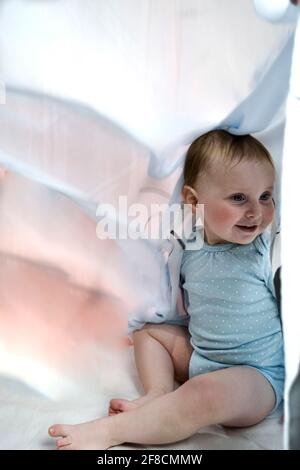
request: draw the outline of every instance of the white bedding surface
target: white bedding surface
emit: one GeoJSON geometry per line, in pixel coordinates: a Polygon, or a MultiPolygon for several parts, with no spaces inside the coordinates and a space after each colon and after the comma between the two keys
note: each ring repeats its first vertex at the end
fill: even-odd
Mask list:
{"type": "MultiPolygon", "coordinates": [[[[126,359],[121,370],[115,370],[114,378],[108,383],[110,363],[106,365],[107,370],[99,369],[98,384],[90,388],[86,385],[80,390],[79,386],[77,390],[77,397],[72,393],[64,398],[55,400],[46,398],[20,382],[7,377],[2,377],[0,383],[0,449],[35,449],[48,450],[55,449],[54,441],[46,435],[48,427],[55,422],[75,423],[96,418],[105,415],[109,399],[113,396],[136,397],[139,389],[133,359],[131,348],[122,353],[126,359]],[[101,376],[105,378],[106,382],[104,386],[101,382],[101,376]],[[119,380],[115,380],[120,372],[119,380]]],[[[116,449],[196,449],[204,450],[231,449],[257,450],[262,449],[282,449],[282,426],[279,419],[274,418],[265,420],[258,425],[242,429],[226,429],[219,426],[212,426],[201,429],[197,434],[181,442],[162,446],[145,446],[123,445],[114,448],[116,449]]]]}

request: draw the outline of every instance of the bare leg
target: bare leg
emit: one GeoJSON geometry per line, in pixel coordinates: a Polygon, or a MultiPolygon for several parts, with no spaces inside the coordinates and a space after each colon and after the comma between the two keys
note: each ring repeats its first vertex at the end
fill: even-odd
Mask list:
{"type": "Polygon", "coordinates": [[[111,416],[119,412],[131,410],[163,394],[170,392],[174,390],[174,378],[181,383],[188,379],[188,372],[190,357],[192,353],[192,347],[189,340],[190,337],[187,328],[173,325],[163,324],[147,324],[142,330],[134,332],[133,338],[134,342],[135,362],[145,393],[143,397],[133,401],[122,399],[112,399],[110,402],[109,415],[111,416]]]}
{"type": "Polygon", "coordinates": [[[186,382],[176,390],[163,395],[129,412],[73,426],[67,425],[53,425],[49,430],[49,434],[53,437],[63,436],[56,442],[59,450],[88,449],[106,449],[112,446],[125,442],[141,444],[161,444],[175,442],[182,440],[192,435],[201,427],[213,424],[222,424],[232,426],[249,426],[258,423],[272,410],[275,402],[274,390],[264,376],[254,369],[245,367],[232,367],[194,377],[186,382]]]}

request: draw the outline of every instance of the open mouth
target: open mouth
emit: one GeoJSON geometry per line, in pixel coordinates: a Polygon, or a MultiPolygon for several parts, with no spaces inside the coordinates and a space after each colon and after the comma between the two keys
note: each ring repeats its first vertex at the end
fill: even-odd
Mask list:
{"type": "Polygon", "coordinates": [[[257,227],[257,225],[250,226],[236,225],[236,227],[244,232],[248,233],[252,233],[256,231],[257,227]]]}

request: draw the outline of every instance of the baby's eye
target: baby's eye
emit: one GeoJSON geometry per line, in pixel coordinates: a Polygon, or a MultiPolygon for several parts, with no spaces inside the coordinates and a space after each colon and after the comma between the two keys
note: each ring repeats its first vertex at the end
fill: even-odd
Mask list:
{"type": "Polygon", "coordinates": [[[259,198],[264,201],[265,201],[269,200],[272,196],[271,197],[271,193],[267,193],[269,192],[262,194],[263,195],[259,198]]]}
{"type": "Polygon", "coordinates": [[[246,199],[245,195],[241,193],[238,193],[233,195],[229,198],[235,202],[244,202],[246,199]]]}

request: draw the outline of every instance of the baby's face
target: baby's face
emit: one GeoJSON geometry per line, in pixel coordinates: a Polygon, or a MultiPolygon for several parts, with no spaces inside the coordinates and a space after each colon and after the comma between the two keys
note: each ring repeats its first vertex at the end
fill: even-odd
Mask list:
{"type": "Polygon", "coordinates": [[[244,161],[230,168],[222,168],[221,164],[216,165],[205,174],[199,178],[195,188],[199,197],[198,202],[204,204],[204,225],[206,240],[209,244],[214,244],[230,242],[241,244],[247,244],[253,241],[258,235],[262,233],[271,222],[274,216],[274,204],[272,200],[275,177],[275,173],[271,165],[267,162],[250,162],[244,161]]]}

